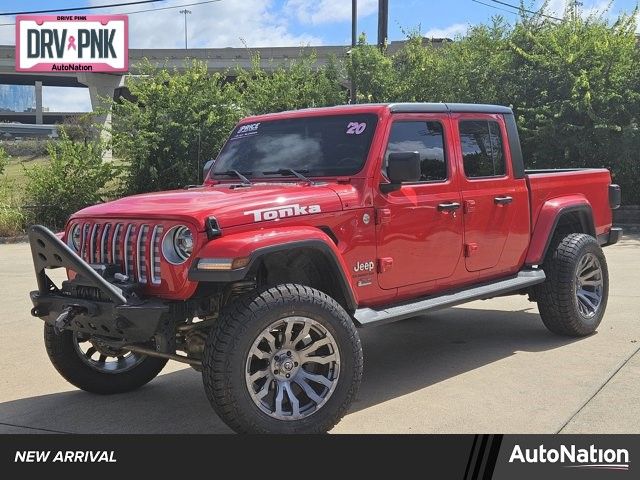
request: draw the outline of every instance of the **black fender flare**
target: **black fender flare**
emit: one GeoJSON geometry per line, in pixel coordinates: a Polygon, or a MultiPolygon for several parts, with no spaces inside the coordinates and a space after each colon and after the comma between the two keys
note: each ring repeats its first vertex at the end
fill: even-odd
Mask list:
{"type": "Polygon", "coordinates": [[[250,256],[249,263],[244,267],[229,271],[203,271],[196,269],[197,262],[193,262],[188,274],[189,280],[203,282],[230,283],[241,281],[255,272],[260,262],[266,255],[303,248],[316,250],[322,254],[332,272],[345,299],[347,308],[352,312],[357,309],[357,302],[349,280],[335,252],[324,242],[320,240],[300,240],[262,247],[255,250],[250,256]]]}
{"type": "Polygon", "coordinates": [[[593,216],[592,208],[587,204],[580,204],[561,208],[558,212],[548,235],[544,249],[542,253],[542,260],[545,259],[552,240],[555,235],[558,228],[558,225],[563,217],[573,213],[577,213],[584,232],[596,238],[596,231],[593,216]]]}

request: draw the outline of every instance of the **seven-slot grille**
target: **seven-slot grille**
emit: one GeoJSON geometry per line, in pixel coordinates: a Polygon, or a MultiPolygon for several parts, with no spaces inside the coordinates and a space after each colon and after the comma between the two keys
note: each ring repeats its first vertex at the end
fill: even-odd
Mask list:
{"type": "Polygon", "coordinates": [[[96,264],[116,264],[121,266],[122,272],[127,275],[130,279],[139,283],[157,285],[161,284],[161,269],[160,246],[164,226],[160,224],[152,225],[144,223],[124,222],[108,222],[102,223],[80,222],[81,237],[80,244],[80,255],[86,262],[96,264]]]}

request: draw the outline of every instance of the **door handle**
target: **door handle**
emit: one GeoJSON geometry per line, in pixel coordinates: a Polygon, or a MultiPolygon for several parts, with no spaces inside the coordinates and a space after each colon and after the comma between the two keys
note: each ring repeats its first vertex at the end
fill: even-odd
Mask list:
{"type": "Polygon", "coordinates": [[[506,205],[512,203],[513,199],[511,196],[505,196],[503,197],[495,197],[494,200],[495,204],[500,205],[506,205]]]}
{"type": "Polygon", "coordinates": [[[443,212],[451,212],[456,210],[460,208],[461,204],[457,202],[451,202],[447,203],[444,203],[438,204],[438,211],[443,212]]]}

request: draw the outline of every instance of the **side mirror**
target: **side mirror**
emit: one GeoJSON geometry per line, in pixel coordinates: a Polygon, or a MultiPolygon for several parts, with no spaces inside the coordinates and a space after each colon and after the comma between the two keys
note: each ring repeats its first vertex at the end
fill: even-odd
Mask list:
{"type": "Polygon", "coordinates": [[[399,187],[404,182],[415,182],[420,180],[421,176],[421,169],[420,154],[417,152],[395,152],[389,154],[387,169],[387,173],[390,183],[382,185],[384,191],[389,191],[399,187]]]}
{"type": "Polygon", "coordinates": [[[213,165],[215,161],[214,159],[210,159],[204,164],[203,171],[203,182],[207,178],[209,171],[213,165]]]}

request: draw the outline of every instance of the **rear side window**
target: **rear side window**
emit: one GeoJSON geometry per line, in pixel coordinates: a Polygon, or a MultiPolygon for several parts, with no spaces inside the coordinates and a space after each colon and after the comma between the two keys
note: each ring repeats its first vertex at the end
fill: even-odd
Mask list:
{"type": "Polygon", "coordinates": [[[506,172],[503,147],[503,142],[499,124],[494,121],[475,120],[473,121],[461,121],[459,125],[460,137],[463,156],[463,162],[465,175],[469,178],[504,176],[506,172]]]}
{"type": "Polygon", "coordinates": [[[421,162],[421,176],[420,181],[426,182],[437,181],[443,181],[447,179],[447,170],[444,145],[443,125],[438,121],[396,121],[392,125],[385,158],[384,170],[385,174],[389,153],[397,152],[419,152],[421,162]]]}

